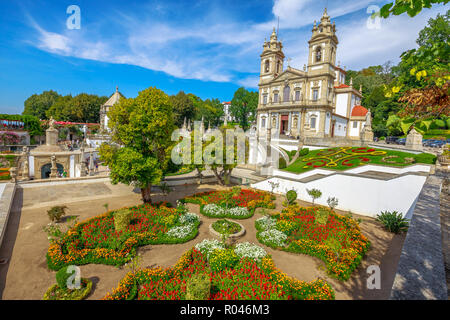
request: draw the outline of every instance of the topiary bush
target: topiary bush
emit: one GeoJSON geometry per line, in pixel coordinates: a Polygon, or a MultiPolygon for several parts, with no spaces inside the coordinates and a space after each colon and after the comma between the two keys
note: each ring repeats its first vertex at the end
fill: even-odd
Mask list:
{"type": "Polygon", "coordinates": [[[55,206],[53,207],[47,211],[49,217],[52,222],[55,222],[60,220],[65,214],[65,209],[67,209],[67,207],[65,206],[55,206]]]}
{"type": "Polygon", "coordinates": [[[287,200],[289,205],[290,205],[294,204],[297,199],[297,193],[296,191],[292,189],[292,190],[287,191],[286,196],[286,200],[287,200]]]}
{"type": "Polygon", "coordinates": [[[279,164],[278,168],[281,169],[283,169],[287,167],[286,160],[282,157],[280,157],[279,160],[279,164]]]}
{"type": "Polygon", "coordinates": [[[114,222],[115,230],[119,232],[120,231],[125,231],[126,229],[130,223],[131,219],[131,211],[127,209],[122,209],[114,213],[114,222]]]}
{"type": "Polygon", "coordinates": [[[210,298],[211,284],[210,277],[206,274],[194,274],[186,283],[186,300],[207,300],[210,298]]]}
{"type": "Polygon", "coordinates": [[[60,289],[67,290],[67,280],[71,277],[73,273],[67,273],[69,266],[66,266],[62,268],[56,273],[56,280],[58,285],[60,289]]]}
{"type": "Polygon", "coordinates": [[[329,213],[328,211],[323,209],[319,209],[316,214],[315,217],[315,221],[317,224],[324,225],[328,222],[329,213]]]}
{"type": "Polygon", "coordinates": [[[309,148],[302,148],[299,152],[299,157],[306,156],[309,152],[309,148]]]}
{"type": "Polygon", "coordinates": [[[382,214],[377,215],[376,220],[382,223],[385,228],[390,232],[396,233],[396,234],[407,231],[409,224],[408,219],[404,218],[402,214],[395,211],[391,212],[385,211],[380,213],[382,214]]]}

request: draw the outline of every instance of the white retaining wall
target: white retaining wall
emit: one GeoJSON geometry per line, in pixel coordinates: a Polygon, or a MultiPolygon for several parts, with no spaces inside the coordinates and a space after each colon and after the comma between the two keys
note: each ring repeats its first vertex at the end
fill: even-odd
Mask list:
{"type": "Polygon", "coordinates": [[[298,199],[305,201],[312,202],[311,198],[307,193],[306,189],[316,188],[322,191],[322,197],[316,200],[317,205],[318,204],[327,206],[327,202],[328,197],[336,197],[339,201],[337,209],[348,211],[363,215],[374,217],[382,211],[397,211],[409,218],[412,214],[416,200],[426,180],[426,176],[408,175],[388,180],[381,180],[355,176],[341,175],[340,173],[305,183],[275,177],[250,185],[254,188],[267,191],[271,191],[271,187],[269,181],[279,182],[280,186],[274,192],[283,193],[293,188],[297,191],[298,199]]]}

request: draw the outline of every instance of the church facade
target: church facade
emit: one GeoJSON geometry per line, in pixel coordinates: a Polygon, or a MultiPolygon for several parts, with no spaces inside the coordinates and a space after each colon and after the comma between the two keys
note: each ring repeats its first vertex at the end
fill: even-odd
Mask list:
{"type": "Polygon", "coordinates": [[[345,84],[346,71],[336,64],[336,54],[338,43],[335,24],[331,22],[325,10],[319,24],[315,22],[309,42],[309,52],[308,65],[301,70],[289,66],[283,70],[284,55],[282,42],[277,40],[277,35],[274,28],[269,41],[264,42],[261,58],[261,66],[259,88],[259,100],[257,112],[257,129],[260,136],[277,132],[282,136],[287,136],[292,138],[307,137],[323,138],[328,137],[341,137],[351,139],[360,139],[368,115],[368,110],[360,105],[362,96],[361,91],[353,88],[351,80],[349,86],[345,84]]]}

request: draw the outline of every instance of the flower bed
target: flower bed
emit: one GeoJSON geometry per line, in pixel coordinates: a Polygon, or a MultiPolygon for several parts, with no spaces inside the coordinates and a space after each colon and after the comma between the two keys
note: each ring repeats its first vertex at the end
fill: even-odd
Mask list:
{"type": "Polygon", "coordinates": [[[212,225],[212,228],[216,231],[221,234],[233,234],[238,232],[242,229],[240,225],[231,221],[224,219],[223,219],[215,221],[212,225]]]}
{"type": "Polygon", "coordinates": [[[182,202],[198,204],[200,205],[200,212],[206,216],[214,218],[224,218],[245,219],[253,216],[255,209],[259,207],[275,209],[275,205],[272,201],[272,197],[269,192],[237,188],[238,189],[233,188],[225,191],[214,191],[199,193],[189,197],[184,198],[182,202]]]}
{"type": "MultiPolygon", "coordinates": [[[[132,299],[145,300],[182,300],[186,298],[186,282],[195,274],[205,274],[209,277],[211,284],[209,295],[209,300],[246,300],[277,299],[281,300],[292,299],[302,299],[329,300],[334,299],[334,292],[328,283],[319,279],[308,283],[291,278],[278,270],[275,266],[270,256],[266,254],[258,260],[245,257],[237,260],[235,264],[231,267],[216,271],[211,271],[210,267],[212,256],[208,259],[206,254],[193,248],[182,256],[175,266],[164,270],[160,268],[138,270],[136,273],[128,273],[120,282],[118,287],[112,292],[107,294],[103,299],[108,300],[128,300],[132,299]]],[[[233,249],[217,249],[211,253],[221,251],[215,255],[226,257],[233,254],[233,249]]]]}
{"type": "Polygon", "coordinates": [[[291,172],[300,173],[311,170],[316,168],[338,170],[345,170],[367,164],[390,165],[388,166],[402,167],[417,163],[434,164],[436,160],[436,156],[427,153],[415,154],[393,150],[378,149],[367,147],[334,147],[336,148],[322,149],[310,151],[307,155],[299,157],[295,162],[288,166],[285,170],[291,172]]]}
{"type": "Polygon", "coordinates": [[[199,218],[196,214],[185,213],[174,208],[146,204],[129,208],[131,212],[131,222],[125,231],[115,231],[113,212],[109,212],[77,224],[64,235],[64,237],[51,243],[47,255],[47,262],[49,269],[58,270],[63,266],[73,264],[80,265],[92,263],[112,265],[122,265],[131,259],[135,253],[135,249],[139,246],[150,244],[166,244],[187,242],[195,237],[198,232],[199,218]]]}
{"type": "Polygon", "coordinates": [[[270,247],[287,251],[306,254],[317,257],[324,261],[327,267],[329,274],[341,280],[347,280],[350,276],[354,269],[356,269],[370,246],[370,242],[365,236],[361,234],[359,226],[353,219],[331,212],[328,213],[328,217],[325,224],[319,223],[316,219],[320,214],[319,210],[325,210],[322,208],[303,208],[296,206],[285,208],[282,213],[258,219],[255,223],[257,231],[257,237],[260,242],[270,247]]]}

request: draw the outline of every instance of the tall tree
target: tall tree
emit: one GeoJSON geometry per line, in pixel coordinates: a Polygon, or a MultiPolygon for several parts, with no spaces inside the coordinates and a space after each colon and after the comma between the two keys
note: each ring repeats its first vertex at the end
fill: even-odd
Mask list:
{"type": "Polygon", "coordinates": [[[192,120],[194,119],[195,111],[194,103],[190,98],[188,94],[184,93],[184,91],[180,91],[175,95],[170,96],[170,99],[173,106],[173,112],[175,124],[178,127],[182,127],[184,120],[184,118],[192,120]]]}
{"type": "Polygon", "coordinates": [[[110,167],[110,176],[112,183],[116,184],[120,182],[129,185],[134,185],[140,188],[143,202],[151,204],[151,184],[159,184],[168,160],[168,155],[173,145],[170,137],[175,126],[173,121],[172,108],[169,97],[162,91],[152,87],[140,92],[136,98],[123,99],[117,104],[112,107],[108,115],[110,119],[108,125],[112,132],[112,144],[102,144],[100,151],[101,158],[110,167]]]}
{"type": "Polygon", "coordinates": [[[60,96],[56,91],[51,90],[45,91],[40,94],[34,94],[24,101],[24,111],[21,113],[24,115],[32,115],[37,117],[42,120],[47,119],[46,112],[55,102],[60,96]]]}
{"type": "Polygon", "coordinates": [[[240,87],[234,94],[233,98],[231,102],[230,111],[233,117],[235,117],[243,129],[246,130],[250,127],[250,123],[254,120],[258,103],[258,93],[256,92],[246,90],[244,87],[240,87]]]}

